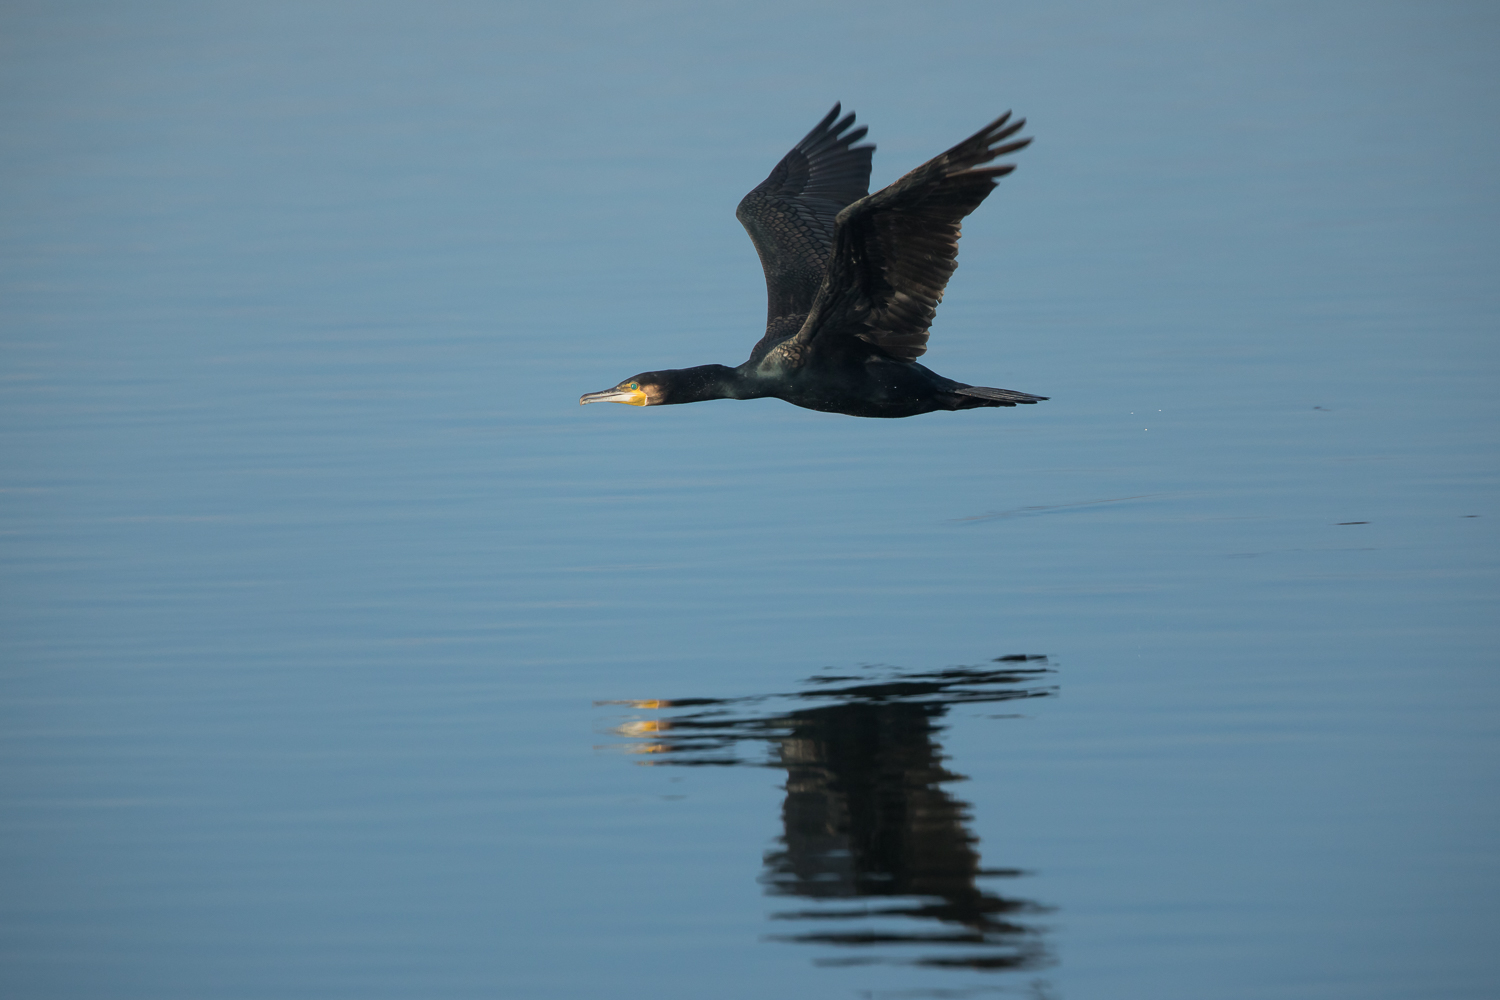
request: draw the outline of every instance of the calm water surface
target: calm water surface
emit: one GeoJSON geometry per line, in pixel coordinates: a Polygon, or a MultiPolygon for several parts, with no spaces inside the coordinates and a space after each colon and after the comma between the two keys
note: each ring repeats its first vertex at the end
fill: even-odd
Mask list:
{"type": "Polygon", "coordinates": [[[455,4],[11,5],[0,17],[0,379],[0,866],[0,994],[19,998],[578,997],[1491,997],[1500,978],[1496,643],[1499,198],[1493,176],[1500,20],[1485,4],[1153,7],[956,4],[915,17],[909,5],[571,6],[455,4]],[[575,405],[578,394],[648,369],[744,359],[764,312],[762,276],[732,207],[836,99],[870,123],[880,185],[1013,106],[1038,140],[974,217],[925,362],[949,376],[1052,396],[1038,407],[873,422],[800,410],[772,400],[645,409],[575,405]]]}

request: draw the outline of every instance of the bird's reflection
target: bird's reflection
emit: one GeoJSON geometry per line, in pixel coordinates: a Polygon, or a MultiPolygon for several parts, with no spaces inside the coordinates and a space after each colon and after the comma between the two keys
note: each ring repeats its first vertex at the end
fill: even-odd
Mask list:
{"type": "Polygon", "coordinates": [[[946,768],[937,737],[942,719],[953,705],[1003,702],[1052,694],[1045,657],[1014,655],[983,666],[877,676],[816,676],[800,692],[734,699],[610,702],[655,711],[612,730],[632,741],[622,748],[648,757],[641,763],[679,766],[758,765],[783,768],[787,775],[780,846],[765,855],[763,880],[769,894],[813,901],[773,915],[791,926],[773,939],[832,946],[848,951],[819,964],[895,963],[980,970],[1029,969],[1048,962],[1047,949],[1031,919],[1046,909],[1035,902],[985,889],[982,880],[1017,877],[1019,869],[984,867],[969,825],[969,806],[944,789],[964,777],[946,768]]]}

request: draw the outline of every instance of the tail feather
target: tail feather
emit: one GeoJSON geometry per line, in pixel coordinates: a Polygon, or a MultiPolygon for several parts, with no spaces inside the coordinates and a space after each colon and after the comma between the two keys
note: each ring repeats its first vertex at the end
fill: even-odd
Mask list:
{"type": "Polygon", "coordinates": [[[1049,397],[1039,396],[1018,391],[980,386],[965,386],[951,390],[957,393],[991,401],[1004,406],[1013,406],[1019,404],[1031,404],[1048,399],[1049,397]]]}

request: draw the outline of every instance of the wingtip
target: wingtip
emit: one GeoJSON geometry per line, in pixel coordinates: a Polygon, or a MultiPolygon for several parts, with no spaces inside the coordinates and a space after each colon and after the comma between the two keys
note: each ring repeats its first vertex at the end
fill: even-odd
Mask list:
{"type": "Polygon", "coordinates": [[[836,102],[830,110],[802,139],[795,148],[809,154],[828,147],[840,145],[847,146],[863,137],[869,131],[863,125],[851,134],[845,134],[855,122],[856,116],[854,112],[850,112],[840,117],[842,113],[842,102],[836,102]]]}
{"type": "Polygon", "coordinates": [[[949,158],[950,170],[954,167],[970,170],[1004,155],[1016,152],[1030,144],[1030,136],[1007,143],[1004,142],[1025,126],[1026,118],[1012,120],[1012,112],[1009,110],[984,127],[943,154],[949,158]]]}

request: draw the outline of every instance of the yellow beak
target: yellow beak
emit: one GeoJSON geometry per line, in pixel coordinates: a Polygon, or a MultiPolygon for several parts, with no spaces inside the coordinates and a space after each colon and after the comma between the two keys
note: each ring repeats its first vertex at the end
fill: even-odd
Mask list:
{"type": "Polygon", "coordinates": [[[645,392],[640,390],[626,390],[612,389],[604,391],[585,394],[580,397],[580,404],[584,405],[596,402],[614,402],[637,406],[647,406],[647,397],[645,392]]]}

